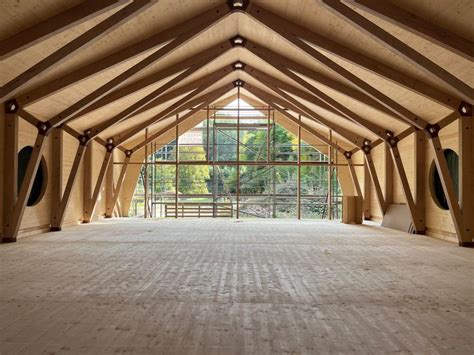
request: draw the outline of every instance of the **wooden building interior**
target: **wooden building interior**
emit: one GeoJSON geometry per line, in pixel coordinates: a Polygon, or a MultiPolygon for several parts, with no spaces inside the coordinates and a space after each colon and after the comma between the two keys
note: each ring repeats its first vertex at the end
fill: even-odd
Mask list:
{"type": "MultiPolygon", "coordinates": [[[[326,263],[345,261],[353,267],[353,280],[367,277],[350,252],[376,270],[378,264],[369,252],[380,253],[380,263],[388,263],[400,273],[416,273],[416,259],[428,269],[419,276],[428,284],[431,277],[440,282],[439,307],[463,317],[451,320],[455,329],[463,329],[462,340],[451,353],[468,353],[473,345],[467,335],[472,332],[472,276],[473,260],[470,248],[474,237],[474,226],[473,27],[474,3],[469,0],[100,0],[53,0],[31,1],[3,0],[0,4],[1,113],[0,128],[0,270],[0,299],[7,316],[0,324],[8,335],[0,338],[0,353],[16,353],[20,345],[36,346],[40,340],[25,341],[29,334],[38,335],[38,328],[25,328],[16,341],[10,326],[27,321],[7,307],[25,296],[23,307],[31,306],[21,287],[29,283],[28,270],[37,275],[51,260],[51,274],[61,276],[61,263],[52,261],[56,257],[66,262],[87,251],[105,256],[101,269],[122,259],[158,271],[147,258],[174,257],[186,264],[191,276],[195,267],[206,267],[179,244],[180,238],[196,245],[196,254],[219,263],[219,254],[231,263],[230,251],[242,242],[247,248],[236,251],[236,268],[229,272],[237,278],[229,285],[230,298],[218,292],[217,301],[209,306],[209,322],[218,328],[219,312],[228,302],[298,303],[301,289],[279,283],[281,294],[240,295],[239,287],[253,289],[240,265],[261,251],[260,277],[295,279],[298,267],[310,274],[326,263]],[[208,128],[211,113],[239,99],[265,114],[298,138],[300,152],[302,140],[326,156],[329,169],[334,167],[342,194],[342,221],[300,221],[300,211],[294,221],[245,221],[235,225],[236,219],[179,219],[177,186],[175,218],[165,220],[128,218],[141,169],[152,154],[206,120],[208,128]],[[292,260],[282,246],[291,242],[301,253],[301,265],[292,260]],[[287,269],[283,276],[265,267],[269,262],[287,269]],[[176,237],[176,249],[168,249],[166,232],[176,237]],[[161,251],[149,252],[140,242],[151,243],[161,251]],[[317,256],[301,249],[310,244],[317,256]],[[293,230],[300,235],[283,241],[293,230]],[[229,239],[216,241],[219,231],[229,239]],[[101,243],[110,243],[111,250],[104,251],[101,243]],[[113,246],[115,236],[124,244],[113,246]],[[265,242],[273,253],[265,255],[265,242]],[[156,240],[146,233],[148,229],[156,234],[156,240]],[[210,236],[193,228],[209,230],[210,236]]],[[[284,309],[275,310],[274,329],[265,335],[249,324],[247,335],[244,315],[256,311],[252,307],[229,308],[244,319],[222,316],[243,325],[214,343],[206,330],[185,341],[190,332],[176,330],[175,338],[154,348],[146,338],[138,348],[91,345],[88,351],[113,350],[216,353],[316,352],[311,330],[320,327],[315,323],[303,332],[295,312],[286,319],[284,309]],[[277,325],[286,321],[296,323],[289,331],[309,339],[285,340],[277,325]],[[282,339],[278,345],[261,338],[282,339]],[[196,345],[197,338],[213,344],[196,345]]],[[[324,347],[330,352],[447,352],[456,336],[432,329],[448,343],[427,340],[418,344],[397,321],[387,326],[404,334],[385,349],[380,338],[361,346],[357,339],[374,338],[378,321],[364,323],[360,334],[348,339],[335,338],[328,327],[324,347]]],[[[205,309],[194,310],[193,302],[204,302],[190,285],[188,299],[177,292],[174,312],[155,309],[157,318],[205,314],[205,309]]],[[[359,313],[337,308],[333,314],[347,320],[348,327],[355,330],[359,313]]],[[[30,285],[51,312],[56,305],[46,300],[48,291],[30,285]]],[[[67,272],[85,282],[85,270],[73,264],[67,272]]],[[[360,292],[378,287],[376,280],[353,287],[360,292]]],[[[61,300],[67,293],[58,296],[58,284],[48,277],[44,281],[61,300]]],[[[396,294],[413,291],[414,283],[395,286],[396,294]]],[[[434,311],[425,318],[432,328],[442,317],[434,311]]],[[[113,304],[121,298],[105,280],[113,304]]],[[[337,298],[337,302],[356,302],[349,293],[337,298]]],[[[418,311],[428,302],[418,300],[410,305],[418,311]]],[[[333,325],[339,334],[355,334],[341,326],[333,325]]],[[[307,295],[305,308],[320,301],[307,295]]],[[[82,287],[77,283],[62,280],[67,287],[82,287]]],[[[156,332],[166,338],[166,323],[156,332]]],[[[300,320],[309,324],[311,317],[300,313],[300,320]]],[[[375,320],[377,309],[365,309],[375,320]]],[[[237,184],[237,220],[239,216],[239,188],[237,184]]],[[[159,295],[163,289],[155,285],[153,296],[159,295]]],[[[293,166],[303,165],[300,153],[293,166]]],[[[81,354],[79,342],[70,348],[81,354]]],[[[173,274],[170,270],[165,281],[172,283],[173,274]]],[[[272,311],[262,307],[258,312],[267,315],[272,311]]],[[[215,282],[211,269],[203,270],[215,282]]],[[[240,129],[240,109],[235,126],[240,129]]],[[[377,303],[369,297],[360,302],[377,303]]],[[[261,165],[272,164],[270,156],[261,165]]],[[[330,317],[330,308],[320,314],[330,317]]],[[[319,285],[314,274],[311,285],[319,285]]],[[[411,322],[423,322],[422,316],[411,322]]]]}

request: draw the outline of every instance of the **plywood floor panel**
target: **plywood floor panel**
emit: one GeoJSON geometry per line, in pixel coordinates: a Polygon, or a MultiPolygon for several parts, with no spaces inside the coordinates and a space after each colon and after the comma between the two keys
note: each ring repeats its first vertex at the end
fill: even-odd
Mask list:
{"type": "Polygon", "coordinates": [[[373,225],[353,226],[330,222],[300,221],[171,220],[149,221],[129,219],[105,221],[23,239],[16,244],[0,245],[0,353],[97,353],[252,354],[295,353],[415,353],[468,354],[473,350],[474,308],[472,304],[474,257],[473,250],[461,248],[447,242],[385,229],[373,225]]]}

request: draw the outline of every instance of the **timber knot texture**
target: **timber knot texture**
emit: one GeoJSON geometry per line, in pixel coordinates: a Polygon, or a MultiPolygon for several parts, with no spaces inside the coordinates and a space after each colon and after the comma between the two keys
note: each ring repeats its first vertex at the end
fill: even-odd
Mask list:
{"type": "Polygon", "coordinates": [[[462,101],[458,108],[458,112],[459,112],[461,116],[465,117],[466,116],[472,116],[472,105],[468,103],[462,101]]]}
{"type": "Polygon", "coordinates": [[[435,138],[438,137],[440,129],[441,129],[439,125],[437,124],[428,124],[425,128],[425,130],[427,133],[431,138],[435,138]]]}
{"type": "Polygon", "coordinates": [[[11,100],[7,101],[5,104],[5,113],[12,114],[12,113],[16,113],[19,109],[19,105],[15,98],[11,100]]]}
{"type": "Polygon", "coordinates": [[[249,4],[249,0],[228,0],[227,3],[228,6],[231,11],[245,11],[249,4]]]}

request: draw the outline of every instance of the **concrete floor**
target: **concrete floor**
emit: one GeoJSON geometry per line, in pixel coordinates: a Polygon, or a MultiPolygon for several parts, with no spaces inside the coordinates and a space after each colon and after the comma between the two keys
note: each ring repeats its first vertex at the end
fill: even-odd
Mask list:
{"type": "Polygon", "coordinates": [[[84,354],[131,353],[196,354],[345,353],[373,353],[470,354],[474,348],[474,288],[473,284],[474,250],[422,236],[413,236],[372,226],[351,226],[328,222],[199,220],[164,220],[158,221],[110,220],[20,240],[17,244],[0,245],[0,353],[77,353],[84,354]]]}

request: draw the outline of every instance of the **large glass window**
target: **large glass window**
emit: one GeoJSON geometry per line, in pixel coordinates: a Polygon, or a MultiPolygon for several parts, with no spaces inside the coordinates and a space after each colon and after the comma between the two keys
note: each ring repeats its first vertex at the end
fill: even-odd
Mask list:
{"type": "Polygon", "coordinates": [[[236,101],[225,107],[214,107],[207,109],[208,116],[199,124],[167,143],[152,144],[148,151],[153,153],[148,158],[142,169],[130,215],[143,215],[146,205],[151,217],[225,217],[256,218],[339,218],[342,200],[337,177],[337,166],[330,166],[326,153],[328,145],[311,145],[298,138],[298,130],[292,132],[276,121],[273,109],[266,107],[253,107],[243,102],[236,101]],[[147,203],[145,203],[145,180],[147,185],[147,203]]]}

